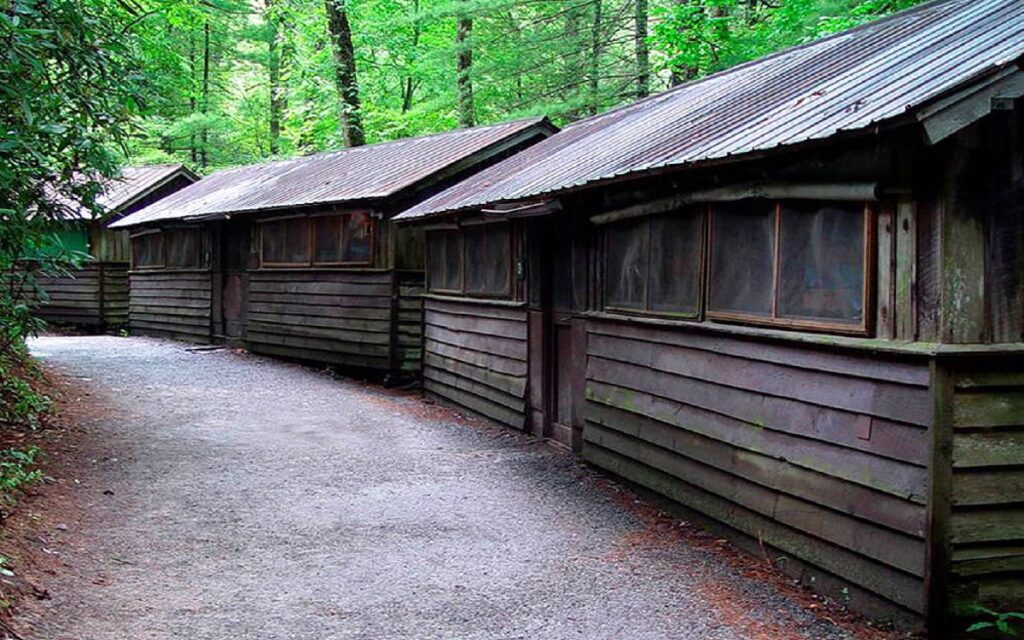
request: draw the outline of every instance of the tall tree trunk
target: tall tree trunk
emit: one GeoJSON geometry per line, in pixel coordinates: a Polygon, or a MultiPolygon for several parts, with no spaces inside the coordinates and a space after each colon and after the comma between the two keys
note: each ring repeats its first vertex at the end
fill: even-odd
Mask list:
{"type": "MultiPolygon", "coordinates": [[[[190,30],[189,35],[189,67],[190,71],[189,96],[189,114],[193,116],[198,112],[197,87],[197,72],[198,68],[197,59],[197,55],[194,30],[190,30]]],[[[197,137],[195,136],[194,121],[190,127],[189,142],[189,156],[192,163],[196,164],[198,160],[197,137]]]]}
{"type": "MultiPolygon", "coordinates": [[[[211,35],[209,21],[204,22],[204,44],[202,78],[201,112],[204,116],[208,113],[209,101],[211,57],[210,43],[211,35]]],[[[208,160],[209,132],[204,118],[201,133],[200,166],[205,170],[208,166],[208,160]]]]}
{"type": "Polygon", "coordinates": [[[650,67],[648,37],[648,0],[635,0],[635,27],[636,97],[642,98],[650,94],[650,67]]]}
{"type": "Polygon", "coordinates": [[[475,125],[475,116],[472,81],[471,77],[472,57],[472,45],[470,41],[473,24],[472,18],[464,15],[459,17],[456,36],[457,58],[457,80],[459,119],[460,126],[471,127],[475,125]]]}
{"type": "Polygon", "coordinates": [[[335,79],[339,95],[339,109],[343,138],[347,146],[351,147],[365,145],[365,136],[361,119],[361,110],[351,29],[344,4],[345,0],[325,0],[329,32],[335,64],[335,79]]]}
{"type": "Polygon", "coordinates": [[[270,135],[269,148],[272,155],[280,154],[280,141],[284,104],[284,97],[281,85],[281,76],[282,56],[280,47],[281,35],[281,20],[275,11],[274,0],[267,0],[268,56],[269,96],[269,123],[270,135]]]}
{"type": "MultiPolygon", "coordinates": [[[[416,81],[411,74],[406,77],[402,92],[402,114],[407,112],[412,108],[414,92],[416,87],[416,81]]],[[[414,0],[413,5],[414,20],[413,26],[412,50],[415,57],[417,52],[422,30],[422,26],[419,14],[420,6],[419,0],[414,0]]]]}
{"type": "Polygon", "coordinates": [[[599,85],[600,61],[602,50],[602,0],[594,0],[593,22],[591,32],[591,45],[589,71],[589,88],[590,96],[589,111],[591,115],[595,115],[600,107],[599,85]]]}

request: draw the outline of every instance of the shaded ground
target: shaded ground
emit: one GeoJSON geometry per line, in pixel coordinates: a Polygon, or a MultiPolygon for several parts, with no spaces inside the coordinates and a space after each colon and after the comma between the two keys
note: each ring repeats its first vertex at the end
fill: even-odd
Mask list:
{"type": "Polygon", "coordinates": [[[50,337],[34,341],[32,351],[53,371],[75,383],[68,410],[86,432],[55,474],[58,514],[38,517],[43,532],[27,538],[55,563],[38,577],[51,598],[27,603],[18,621],[26,637],[61,640],[444,638],[461,639],[758,639],[875,637],[867,627],[834,624],[781,592],[779,585],[749,577],[755,561],[738,561],[719,543],[669,519],[572,457],[520,435],[460,417],[409,396],[232,351],[190,351],[184,345],[140,338],[50,337]]]}

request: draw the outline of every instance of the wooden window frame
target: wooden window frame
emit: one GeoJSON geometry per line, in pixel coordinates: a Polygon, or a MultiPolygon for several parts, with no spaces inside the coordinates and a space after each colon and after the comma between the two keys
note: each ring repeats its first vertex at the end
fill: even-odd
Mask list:
{"type": "Polygon", "coordinates": [[[437,233],[438,232],[454,235],[458,244],[459,264],[458,272],[459,280],[459,286],[457,289],[435,288],[431,282],[430,273],[430,266],[432,263],[432,252],[429,240],[426,242],[427,288],[428,292],[446,295],[464,295],[463,291],[464,287],[464,264],[465,260],[464,245],[464,239],[462,229],[456,225],[451,227],[437,228],[426,231],[428,237],[431,232],[437,233]]]}
{"type": "MultiPolygon", "coordinates": [[[[709,295],[706,306],[706,317],[711,320],[749,324],[761,326],[834,333],[866,337],[870,335],[873,327],[873,291],[876,214],[876,207],[870,202],[863,202],[862,291],[862,317],[859,324],[822,320],[779,318],[778,313],[781,267],[781,228],[783,200],[774,200],[772,209],[774,232],[771,315],[760,315],[749,313],[726,311],[715,311],[711,309],[709,295]]],[[[710,204],[707,219],[707,293],[711,291],[711,266],[714,256],[714,225],[715,207],[710,204]]]]}
{"type": "Polygon", "coordinates": [[[516,259],[515,261],[512,225],[506,220],[482,220],[466,222],[460,225],[439,225],[426,228],[428,236],[431,232],[454,233],[458,243],[459,267],[458,271],[459,279],[459,289],[447,289],[435,288],[430,281],[430,267],[432,260],[430,242],[426,242],[427,289],[429,293],[487,300],[513,300],[516,259]],[[467,247],[464,230],[468,227],[496,226],[504,225],[506,233],[506,239],[508,251],[508,268],[503,291],[495,293],[466,292],[467,247]]]}
{"type": "Polygon", "coordinates": [[[202,228],[171,228],[163,230],[163,237],[164,269],[171,271],[188,271],[205,270],[209,268],[209,258],[207,250],[207,235],[202,228]],[[175,233],[193,233],[197,235],[197,265],[172,265],[168,264],[169,247],[168,238],[175,233]]]}
{"type": "Polygon", "coordinates": [[[352,211],[348,212],[334,212],[280,216],[259,220],[259,257],[260,269],[300,269],[323,268],[363,268],[372,267],[376,258],[377,227],[375,218],[372,211],[352,211]],[[340,245],[344,248],[344,240],[347,227],[346,218],[357,213],[364,213],[371,218],[370,235],[370,255],[367,261],[316,261],[315,256],[315,218],[334,216],[342,218],[340,245]],[[307,238],[307,244],[309,260],[301,262],[269,262],[264,260],[264,243],[265,225],[269,223],[300,219],[306,219],[308,223],[307,238]]]}
{"type": "Polygon", "coordinates": [[[162,229],[151,229],[129,235],[130,246],[131,270],[136,271],[161,270],[168,270],[167,264],[166,237],[162,229]],[[160,235],[161,255],[162,260],[159,264],[145,265],[138,265],[136,262],[135,241],[139,238],[153,235],[160,235]]]}
{"type": "Polygon", "coordinates": [[[373,265],[375,256],[376,236],[376,227],[372,213],[368,211],[351,211],[342,213],[326,213],[310,215],[310,234],[311,238],[310,251],[311,262],[309,266],[320,267],[367,267],[373,265]],[[370,232],[370,257],[364,261],[317,261],[315,252],[316,246],[315,219],[318,218],[335,216],[341,218],[341,226],[340,249],[344,254],[346,236],[348,232],[348,220],[355,214],[365,214],[371,219],[370,232]]]}
{"type": "Polygon", "coordinates": [[[634,309],[607,304],[608,290],[608,258],[610,254],[608,246],[608,231],[615,223],[609,224],[602,233],[603,255],[603,285],[601,289],[602,308],[607,312],[622,315],[640,316],[692,321],[699,321],[703,319],[705,310],[707,259],[709,254],[708,237],[710,214],[710,207],[704,206],[690,215],[701,215],[701,229],[699,233],[698,244],[700,255],[698,261],[696,308],[694,312],[677,312],[652,310],[650,298],[651,258],[651,220],[658,217],[680,215],[681,210],[653,216],[646,216],[642,219],[647,237],[648,249],[646,257],[646,268],[643,291],[643,309],[634,309]]]}

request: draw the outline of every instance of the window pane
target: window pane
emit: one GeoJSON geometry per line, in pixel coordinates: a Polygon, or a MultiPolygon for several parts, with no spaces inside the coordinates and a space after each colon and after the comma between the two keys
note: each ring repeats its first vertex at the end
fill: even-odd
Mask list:
{"type": "Polygon", "coordinates": [[[262,248],[262,261],[265,263],[284,263],[286,260],[284,245],[285,233],[285,221],[274,221],[261,224],[262,236],[261,240],[262,248]]]}
{"type": "Polygon", "coordinates": [[[285,242],[286,262],[292,264],[307,264],[311,261],[310,250],[310,220],[306,218],[293,218],[284,221],[285,225],[285,242]]]}
{"type": "Polygon", "coordinates": [[[806,203],[783,203],[780,227],[780,251],[781,261],[778,315],[786,318],[843,321],[859,324],[863,320],[864,236],[864,205],[860,203],[806,203]]]}
{"type": "Polygon", "coordinates": [[[703,215],[695,210],[684,213],[650,219],[651,230],[650,235],[650,310],[695,315],[699,308],[700,277],[703,215]]]}
{"type": "Polygon", "coordinates": [[[715,206],[713,218],[711,271],[709,281],[709,310],[770,316],[772,310],[775,232],[773,203],[760,200],[749,200],[736,203],[725,203],[715,206]]]}
{"type": "Polygon", "coordinates": [[[167,266],[179,268],[195,268],[200,266],[200,237],[198,231],[192,230],[175,230],[166,233],[167,266]]]}
{"type": "Polygon", "coordinates": [[[460,289],[459,276],[460,267],[458,237],[457,231],[432,231],[427,234],[428,242],[428,254],[429,286],[431,290],[456,290],[460,289]]]}
{"type": "Polygon", "coordinates": [[[344,239],[343,262],[368,263],[372,261],[372,217],[367,213],[360,212],[347,216],[344,239]]]}
{"type": "Polygon", "coordinates": [[[152,233],[134,238],[132,242],[133,254],[133,262],[135,267],[148,267],[163,266],[164,262],[163,257],[163,233],[152,233]]]}
{"type": "Polygon", "coordinates": [[[342,261],[341,251],[342,239],[342,216],[322,216],[313,218],[314,230],[315,262],[322,263],[336,263],[342,261]]]}
{"type": "Polygon", "coordinates": [[[510,239],[508,226],[504,224],[488,224],[468,227],[464,231],[464,240],[466,244],[465,289],[467,293],[490,295],[501,295],[509,293],[510,259],[510,239]]]}
{"type": "Polygon", "coordinates": [[[606,306],[630,309],[644,309],[644,293],[647,276],[648,239],[646,219],[609,227],[607,231],[607,289],[606,306]]]}

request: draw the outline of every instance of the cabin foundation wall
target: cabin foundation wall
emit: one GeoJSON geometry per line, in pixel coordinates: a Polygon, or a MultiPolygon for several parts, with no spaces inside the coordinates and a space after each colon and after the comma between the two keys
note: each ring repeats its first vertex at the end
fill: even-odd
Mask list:
{"type": "Polygon", "coordinates": [[[929,474],[930,376],[926,360],[900,360],[769,343],[706,332],[596,319],[587,322],[587,357],[583,439],[584,459],[731,527],[775,552],[780,567],[795,559],[788,571],[819,587],[831,585],[840,601],[855,592],[876,611],[887,608],[894,619],[919,618],[925,614],[926,533],[929,474]]]}
{"type": "Polygon", "coordinates": [[[127,264],[119,263],[93,262],[73,271],[69,276],[39,278],[38,283],[49,299],[37,309],[36,315],[49,323],[79,326],[99,330],[122,325],[127,322],[128,293],[127,274],[127,264]]]}
{"type": "Polygon", "coordinates": [[[950,575],[949,586],[951,610],[968,615],[971,608],[978,605],[998,611],[1024,611],[1024,356],[995,358],[973,357],[968,361],[948,364],[949,375],[952,380],[951,422],[952,434],[952,464],[948,534],[950,575]]]}
{"type": "Polygon", "coordinates": [[[141,270],[129,273],[130,302],[128,314],[130,332],[134,334],[173,339],[204,344],[212,341],[212,279],[209,271],[155,271],[148,273],[141,270]]]}
{"type": "Polygon", "coordinates": [[[425,390],[430,394],[512,428],[523,430],[527,428],[528,330],[526,306],[497,304],[479,300],[440,300],[429,296],[424,299],[424,347],[423,374],[425,390]]]}
{"type": "Polygon", "coordinates": [[[392,352],[394,305],[402,306],[400,296],[396,303],[394,275],[391,271],[282,270],[250,270],[249,276],[246,321],[244,335],[245,346],[253,352],[356,369],[365,369],[388,372],[392,369],[392,352]]]}

